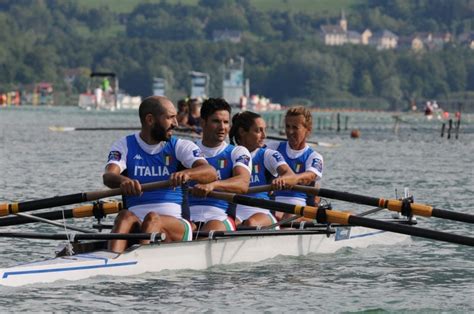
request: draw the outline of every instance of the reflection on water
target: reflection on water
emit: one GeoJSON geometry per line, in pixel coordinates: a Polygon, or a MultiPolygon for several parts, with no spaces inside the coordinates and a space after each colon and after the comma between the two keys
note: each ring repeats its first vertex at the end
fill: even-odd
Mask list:
{"type": "MultiPolygon", "coordinates": [[[[411,243],[396,247],[374,247],[362,250],[343,250],[335,254],[300,257],[280,257],[259,263],[215,267],[205,271],[179,271],[155,273],[128,278],[93,278],[88,280],[15,288],[0,287],[5,297],[0,299],[1,308],[18,311],[35,309],[45,311],[227,311],[240,312],[322,311],[326,312],[387,310],[468,312],[474,310],[474,251],[470,248],[416,238],[411,243]]],[[[474,133],[461,134],[458,141],[441,138],[436,125],[409,117],[411,125],[401,126],[398,136],[392,133],[393,119],[390,114],[373,114],[351,113],[350,125],[362,129],[362,138],[352,141],[346,131],[339,133],[315,129],[317,140],[341,143],[338,148],[320,148],[325,160],[324,187],[379,197],[401,196],[404,187],[409,187],[418,202],[435,204],[439,208],[474,213],[474,171],[472,166],[474,151],[474,133]]],[[[128,131],[90,132],[50,132],[47,127],[54,125],[84,127],[139,126],[137,114],[133,112],[86,112],[71,108],[26,108],[0,109],[0,170],[1,202],[26,200],[102,189],[101,177],[110,144],[128,131]]],[[[52,257],[57,243],[47,241],[3,239],[0,243],[0,266],[52,257]]],[[[419,226],[474,236],[472,226],[435,219],[419,218],[419,226]]],[[[9,230],[56,232],[56,227],[33,224],[2,229],[9,230]]],[[[333,200],[333,208],[358,212],[368,208],[333,200]]],[[[78,226],[89,227],[92,219],[77,220],[78,226]]],[[[468,129],[474,122],[471,116],[465,116],[468,129]]]]}

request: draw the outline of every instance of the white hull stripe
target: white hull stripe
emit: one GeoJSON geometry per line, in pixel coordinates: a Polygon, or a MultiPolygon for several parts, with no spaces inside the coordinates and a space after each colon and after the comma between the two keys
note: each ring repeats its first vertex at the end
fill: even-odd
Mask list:
{"type": "Polygon", "coordinates": [[[105,268],[116,267],[136,265],[139,262],[135,261],[127,262],[111,264],[97,265],[81,266],[73,267],[57,268],[47,269],[33,270],[19,271],[5,272],[2,278],[4,279],[10,276],[15,276],[33,274],[43,273],[62,272],[82,270],[92,269],[105,268]]]}

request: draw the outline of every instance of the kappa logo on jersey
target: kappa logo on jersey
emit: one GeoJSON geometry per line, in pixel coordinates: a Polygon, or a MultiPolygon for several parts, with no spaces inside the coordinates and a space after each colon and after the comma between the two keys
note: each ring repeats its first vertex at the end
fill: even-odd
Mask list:
{"type": "Polygon", "coordinates": [[[247,166],[249,165],[250,161],[250,157],[246,155],[242,155],[240,156],[236,159],[236,163],[240,162],[241,163],[242,163],[247,166]]]}
{"type": "Polygon", "coordinates": [[[196,157],[202,157],[203,155],[201,150],[200,149],[197,149],[193,150],[193,156],[196,157]]]}
{"type": "Polygon", "coordinates": [[[144,159],[140,156],[142,155],[136,154],[133,159],[138,160],[142,160],[144,159]]]}
{"type": "Polygon", "coordinates": [[[280,162],[282,159],[282,155],[278,152],[276,152],[273,154],[272,155],[276,161],[276,162],[280,162]]]}
{"type": "Polygon", "coordinates": [[[118,151],[112,151],[109,153],[108,160],[109,161],[120,161],[121,159],[121,153],[118,151]]]}
{"type": "Polygon", "coordinates": [[[322,160],[318,158],[314,158],[312,162],[312,167],[316,168],[319,172],[322,172],[322,160]]]}

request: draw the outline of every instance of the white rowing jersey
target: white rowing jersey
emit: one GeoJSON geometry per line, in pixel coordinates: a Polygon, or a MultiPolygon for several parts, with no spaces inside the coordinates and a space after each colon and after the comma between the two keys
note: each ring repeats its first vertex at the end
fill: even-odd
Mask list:
{"type": "MultiPolygon", "coordinates": [[[[278,176],[278,167],[287,164],[282,155],[277,151],[267,148],[258,148],[251,153],[252,159],[252,170],[250,187],[252,187],[270,184],[272,179],[278,176]]],[[[248,218],[257,213],[271,214],[268,210],[256,207],[238,204],[236,208],[236,216],[241,221],[247,220],[248,218]]],[[[263,199],[269,199],[268,192],[262,192],[258,193],[248,194],[250,196],[263,199]]]]}
{"type": "MultiPolygon", "coordinates": [[[[198,160],[205,160],[198,146],[189,140],[178,139],[173,137],[168,141],[163,141],[155,145],[149,145],[142,140],[138,132],[137,133],[124,137],[114,143],[109,154],[108,164],[116,164],[122,173],[132,179],[136,179],[141,183],[145,183],[168,180],[171,174],[178,171],[182,168],[192,168],[192,165],[198,160]]],[[[175,188],[166,188],[145,192],[140,196],[129,196],[125,197],[127,208],[143,220],[146,214],[152,211],[162,215],[167,215],[182,219],[182,211],[183,193],[180,187],[175,188]]]]}
{"type": "MultiPolygon", "coordinates": [[[[248,171],[251,175],[252,160],[251,162],[251,155],[247,148],[240,146],[234,146],[224,142],[217,147],[210,148],[203,145],[201,139],[195,144],[199,147],[209,164],[216,168],[218,179],[223,180],[232,177],[233,169],[237,167],[242,167],[248,171]]],[[[211,198],[204,198],[190,197],[189,201],[190,205],[191,220],[194,221],[206,222],[212,220],[218,220],[223,221],[228,217],[226,212],[230,204],[224,201],[211,198]]]]}
{"type": "MultiPolygon", "coordinates": [[[[307,144],[306,144],[304,148],[300,150],[295,150],[291,148],[287,142],[278,142],[272,141],[267,143],[267,147],[279,151],[285,159],[288,164],[296,174],[302,173],[308,171],[312,172],[317,175],[314,185],[319,188],[322,177],[323,171],[323,159],[322,155],[315,151],[307,144]]],[[[306,201],[307,195],[303,193],[294,191],[277,191],[275,199],[278,201],[289,203],[296,205],[307,205],[306,201]]]]}

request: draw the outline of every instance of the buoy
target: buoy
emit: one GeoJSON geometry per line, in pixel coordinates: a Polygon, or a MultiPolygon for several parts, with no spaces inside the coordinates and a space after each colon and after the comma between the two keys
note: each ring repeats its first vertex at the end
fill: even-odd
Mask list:
{"type": "Polygon", "coordinates": [[[355,139],[360,137],[360,131],[357,129],[353,129],[350,134],[351,138],[355,139]]]}

